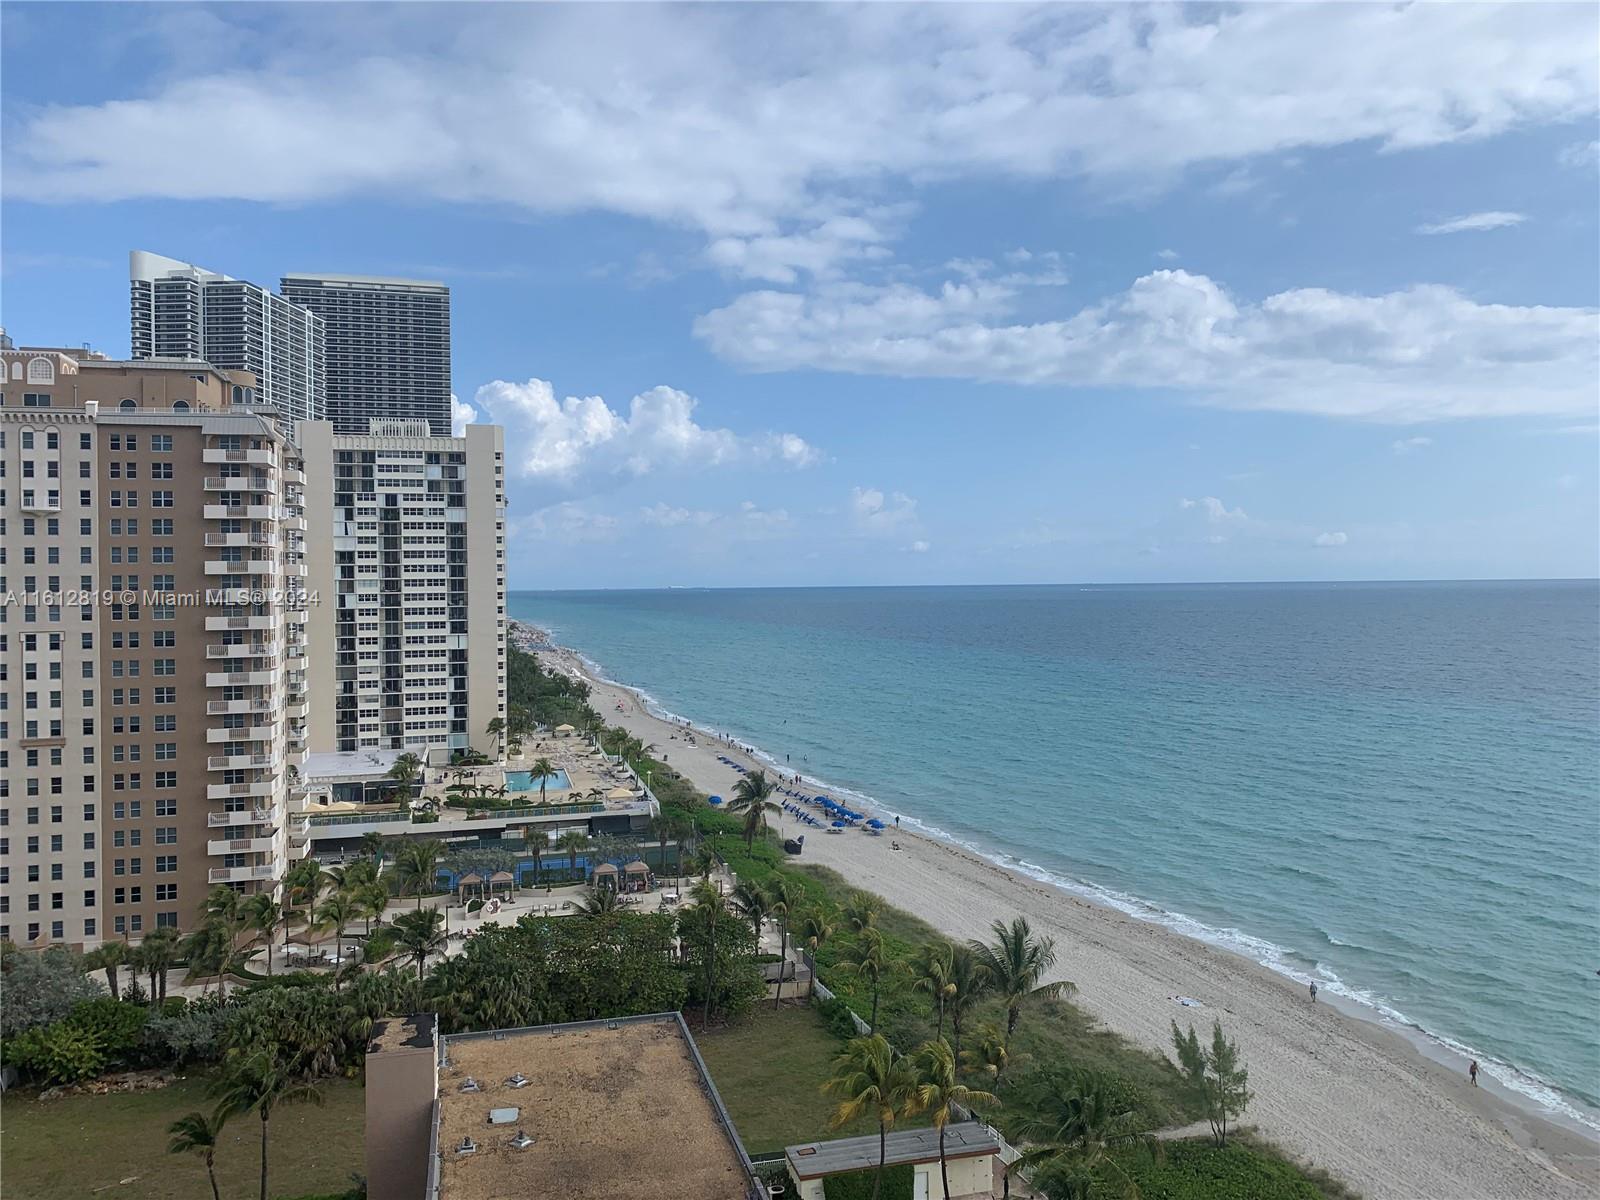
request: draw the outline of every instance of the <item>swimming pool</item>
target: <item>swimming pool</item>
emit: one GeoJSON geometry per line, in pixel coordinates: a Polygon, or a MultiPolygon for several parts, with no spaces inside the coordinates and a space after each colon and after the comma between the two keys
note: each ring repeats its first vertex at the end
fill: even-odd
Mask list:
{"type": "Polygon", "coordinates": [[[540,791],[541,781],[547,792],[571,789],[570,780],[565,770],[557,769],[554,774],[546,777],[542,780],[535,780],[530,770],[506,771],[505,785],[509,791],[517,792],[540,791]]]}

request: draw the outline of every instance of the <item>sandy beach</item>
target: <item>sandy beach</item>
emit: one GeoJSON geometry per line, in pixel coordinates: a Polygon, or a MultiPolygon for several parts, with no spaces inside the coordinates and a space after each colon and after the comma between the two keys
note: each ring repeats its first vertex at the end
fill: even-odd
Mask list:
{"type": "MultiPolygon", "coordinates": [[[[1435,1061],[1406,1036],[1325,1002],[1313,1005],[1301,986],[1251,961],[1003,869],[963,849],[903,830],[875,839],[855,831],[827,837],[786,817],[777,824],[786,833],[807,832],[804,860],[828,866],[956,938],[985,936],[992,920],[1024,913],[1038,931],[1056,938],[1060,976],[1077,983],[1077,1001],[1109,1028],[1162,1054],[1170,1046],[1170,1020],[1205,1028],[1217,1015],[1247,1056],[1255,1098],[1245,1122],[1306,1162],[1330,1170],[1371,1200],[1497,1200],[1592,1196],[1600,1182],[1600,1141],[1548,1120],[1484,1087],[1472,1088],[1458,1064],[1435,1061]],[[1197,999],[1202,1007],[1179,1006],[1174,996],[1197,999]]],[[[723,753],[756,767],[765,765],[703,734],[691,749],[679,728],[648,713],[633,691],[593,678],[575,653],[558,647],[540,652],[544,665],[587,678],[604,719],[654,744],[673,766],[710,793],[729,793],[738,775],[717,758],[723,753]]]]}

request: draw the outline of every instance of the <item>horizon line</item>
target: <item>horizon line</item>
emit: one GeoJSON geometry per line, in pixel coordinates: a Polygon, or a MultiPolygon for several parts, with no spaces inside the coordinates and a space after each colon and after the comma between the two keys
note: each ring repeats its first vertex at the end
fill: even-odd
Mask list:
{"type": "Polygon", "coordinates": [[[1321,580],[1313,579],[1143,582],[1129,581],[1099,581],[944,583],[738,584],[680,584],[581,586],[552,588],[508,587],[507,594],[605,591],[612,592],[759,590],[904,590],[934,588],[1062,588],[1189,588],[1410,585],[1437,584],[1481,584],[1600,583],[1600,576],[1555,576],[1551,577],[1442,577],[1438,578],[1321,580]]]}

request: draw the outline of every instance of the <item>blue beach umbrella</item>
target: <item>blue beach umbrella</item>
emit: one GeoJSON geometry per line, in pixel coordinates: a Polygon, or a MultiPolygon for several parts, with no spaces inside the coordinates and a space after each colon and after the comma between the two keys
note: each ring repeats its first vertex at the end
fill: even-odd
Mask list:
{"type": "Polygon", "coordinates": [[[714,795],[709,797],[709,803],[714,806],[721,805],[723,802],[723,798],[719,795],[714,795]]]}
{"type": "Polygon", "coordinates": [[[883,828],[884,824],[881,820],[874,818],[867,822],[868,825],[873,828],[883,828]]]}
{"type": "Polygon", "coordinates": [[[835,820],[831,823],[834,828],[841,828],[845,826],[846,822],[842,820],[835,820]]]}

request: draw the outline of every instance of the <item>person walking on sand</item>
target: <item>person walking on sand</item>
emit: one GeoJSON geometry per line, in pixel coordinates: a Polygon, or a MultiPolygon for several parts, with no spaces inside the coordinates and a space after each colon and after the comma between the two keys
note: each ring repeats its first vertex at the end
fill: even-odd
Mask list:
{"type": "Polygon", "coordinates": [[[1478,1087],[1479,1063],[1474,1059],[1469,1062],[1468,1071],[1472,1086],[1478,1087]]]}
{"type": "Polygon", "coordinates": [[[1309,983],[1309,992],[1311,1001],[1314,1005],[1317,999],[1318,991],[1318,987],[1315,981],[1309,983]]]}

